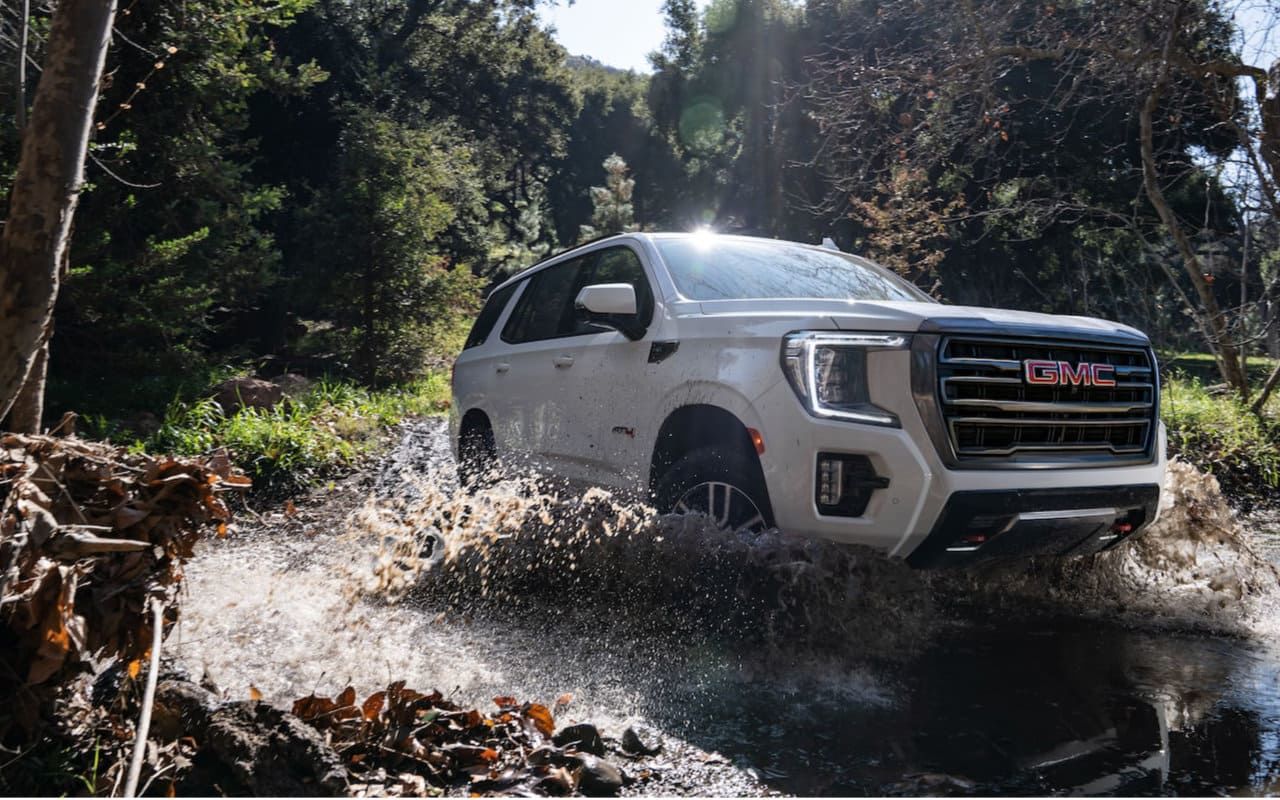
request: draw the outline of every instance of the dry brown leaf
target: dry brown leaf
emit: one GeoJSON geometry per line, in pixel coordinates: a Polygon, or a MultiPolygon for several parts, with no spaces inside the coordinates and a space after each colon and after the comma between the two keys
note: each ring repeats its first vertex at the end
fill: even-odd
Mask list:
{"type": "Polygon", "coordinates": [[[366,720],[372,720],[376,718],[383,708],[386,695],[382,690],[369,696],[362,705],[362,711],[363,715],[366,720]]]}
{"type": "Polygon", "coordinates": [[[533,722],[538,732],[545,736],[550,737],[554,732],[555,725],[553,716],[550,711],[543,705],[534,703],[530,703],[525,706],[522,713],[533,722]]]}
{"type": "Polygon", "coordinates": [[[340,708],[353,706],[356,699],[356,695],[354,687],[349,685],[335,700],[336,705],[340,708]]]}

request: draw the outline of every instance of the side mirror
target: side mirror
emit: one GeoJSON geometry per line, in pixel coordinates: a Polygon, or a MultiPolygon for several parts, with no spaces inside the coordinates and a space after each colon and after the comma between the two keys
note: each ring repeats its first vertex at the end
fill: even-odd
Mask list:
{"type": "Polygon", "coordinates": [[[646,329],[639,321],[636,294],[633,285],[624,283],[590,285],[581,289],[575,301],[575,307],[581,318],[588,322],[617,330],[633,341],[642,337],[646,329]]]}

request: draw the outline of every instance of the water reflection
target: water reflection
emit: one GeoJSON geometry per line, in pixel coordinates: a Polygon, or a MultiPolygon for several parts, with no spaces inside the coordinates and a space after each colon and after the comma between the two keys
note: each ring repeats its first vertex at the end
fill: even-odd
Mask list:
{"type": "Polygon", "coordinates": [[[698,722],[689,723],[683,733],[701,746],[714,747],[754,766],[777,789],[804,794],[1185,794],[1274,792],[1280,782],[1280,659],[1266,648],[1218,638],[1138,631],[1076,620],[1042,620],[1035,622],[972,622],[945,634],[922,657],[897,669],[899,702],[887,708],[846,708],[766,691],[752,697],[733,697],[706,712],[719,719],[712,741],[699,741],[698,722]]]}

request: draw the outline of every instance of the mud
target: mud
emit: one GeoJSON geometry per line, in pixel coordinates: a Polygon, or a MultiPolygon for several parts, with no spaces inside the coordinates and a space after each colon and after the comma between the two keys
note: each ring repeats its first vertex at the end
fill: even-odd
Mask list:
{"type": "Polygon", "coordinates": [[[242,519],[237,535],[209,545],[189,567],[184,622],[168,646],[186,666],[243,700],[253,686],[274,704],[352,684],[362,693],[400,679],[478,704],[500,694],[547,702],[573,694],[557,722],[593,721],[614,741],[630,726],[640,726],[664,743],[661,755],[621,766],[637,780],[627,791],[690,794],[830,793],[1275,792],[1280,785],[1280,669],[1272,540],[1241,526],[1209,485],[1190,472],[1174,472],[1173,497],[1158,528],[1126,548],[1083,562],[1026,565],[968,575],[918,573],[869,552],[769,533],[748,540],[710,529],[698,520],[665,518],[597,491],[576,497],[527,480],[506,483],[474,500],[456,494],[441,421],[409,425],[380,469],[298,502],[294,510],[242,519]]]}

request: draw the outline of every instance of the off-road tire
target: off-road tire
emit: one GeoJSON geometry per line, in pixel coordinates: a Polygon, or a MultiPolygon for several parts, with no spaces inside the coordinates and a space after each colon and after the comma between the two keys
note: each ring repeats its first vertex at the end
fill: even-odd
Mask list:
{"type": "MultiPolygon", "coordinates": [[[[739,492],[753,504],[760,517],[759,525],[752,525],[750,529],[762,529],[774,526],[772,512],[760,467],[753,454],[735,448],[707,447],[689,452],[669,467],[658,481],[654,494],[655,504],[659,511],[666,513],[687,513],[692,510],[705,510],[680,508],[682,498],[688,506],[687,494],[692,490],[704,484],[726,484],[739,492]]],[[[741,516],[731,507],[731,515],[726,521],[716,520],[729,527],[738,528],[753,515],[741,516]]]]}
{"type": "Polygon", "coordinates": [[[472,423],[465,426],[459,434],[457,473],[460,486],[465,491],[472,494],[491,485],[494,481],[497,466],[496,447],[492,430],[487,424],[472,423]]]}

